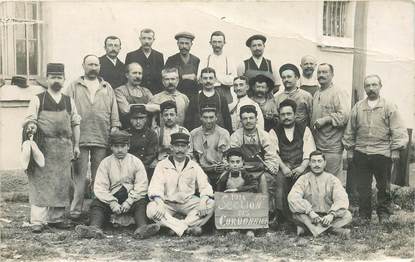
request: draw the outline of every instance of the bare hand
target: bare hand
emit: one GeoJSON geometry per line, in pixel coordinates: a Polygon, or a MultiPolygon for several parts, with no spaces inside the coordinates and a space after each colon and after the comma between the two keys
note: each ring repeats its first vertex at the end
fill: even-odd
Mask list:
{"type": "Polygon", "coordinates": [[[27,129],[26,132],[28,133],[35,134],[37,131],[37,125],[35,123],[31,122],[30,121],[27,125],[27,129]]]}
{"type": "Polygon", "coordinates": [[[114,213],[118,215],[120,215],[122,213],[121,210],[121,205],[117,203],[115,203],[111,208],[114,213]]]}
{"type": "Polygon", "coordinates": [[[222,163],[220,164],[215,167],[215,171],[221,173],[225,171],[226,167],[226,165],[222,163]]]}
{"type": "Polygon", "coordinates": [[[333,214],[329,214],[327,215],[322,218],[321,217],[321,222],[324,227],[325,227],[329,226],[332,222],[334,218],[334,215],[333,214]]]}
{"type": "Polygon", "coordinates": [[[293,175],[292,173],[294,179],[296,179],[303,174],[306,168],[307,167],[304,167],[300,165],[300,166],[292,170],[293,175]]]}
{"type": "Polygon", "coordinates": [[[349,150],[348,152],[347,150],[347,156],[348,164],[351,165],[353,161],[354,153],[354,151],[353,150],[349,150]]]}
{"type": "Polygon", "coordinates": [[[165,217],[166,210],[163,202],[162,201],[158,201],[160,202],[157,202],[157,208],[156,212],[154,216],[154,220],[160,220],[165,217]]]}
{"type": "Polygon", "coordinates": [[[284,176],[288,178],[292,177],[293,176],[293,172],[287,167],[281,167],[281,170],[284,176]]]}
{"type": "Polygon", "coordinates": [[[223,192],[227,193],[231,193],[236,192],[239,190],[235,189],[227,189],[223,192]]]}
{"type": "Polygon", "coordinates": [[[313,224],[317,224],[321,222],[321,218],[318,214],[313,211],[309,213],[309,215],[311,219],[313,224]]]}
{"type": "Polygon", "coordinates": [[[127,201],[124,201],[121,206],[121,213],[126,213],[130,210],[131,206],[127,201]]]}
{"type": "Polygon", "coordinates": [[[75,146],[73,150],[74,156],[74,160],[75,160],[79,159],[80,155],[80,150],[79,146],[75,146]]]}
{"type": "Polygon", "coordinates": [[[208,215],[207,201],[205,200],[201,200],[197,209],[198,209],[198,214],[200,217],[204,217],[208,215]]]}
{"type": "Polygon", "coordinates": [[[112,127],[110,131],[112,133],[119,131],[119,127],[112,127]]]}
{"type": "Polygon", "coordinates": [[[331,120],[330,118],[322,117],[324,118],[320,118],[315,121],[314,126],[315,129],[319,129],[330,122],[331,120]]]}
{"type": "Polygon", "coordinates": [[[392,150],[391,153],[391,157],[392,161],[396,161],[399,160],[400,156],[400,154],[399,150],[392,150]]]}

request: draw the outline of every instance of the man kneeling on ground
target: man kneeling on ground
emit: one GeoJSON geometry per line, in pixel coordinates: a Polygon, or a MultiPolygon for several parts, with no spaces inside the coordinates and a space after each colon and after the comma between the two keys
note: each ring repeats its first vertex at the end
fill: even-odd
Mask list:
{"type": "Polygon", "coordinates": [[[157,233],[160,227],[156,224],[147,225],[147,220],[145,212],[148,201],[146,197],[148,186],[148,180],[144,165],[138,158],[128,153],[131,135],[125,131],[118,131],[110,134],[110,141],[112,153],[113,154],[103,159],[98,168],[94,186],[94,192],[96,197],[91,204],[90,213],[90,226],[78,225],[75,229],[80,237],[89,238],[103,238],[104,236],[102,229],[112,213],[119,214],[129,213],[133,215],[137,228],[133,234],[139,238],[146,238],[157,233]]]}
{"type": "Polygon", "coordinates": [[[159,224],[169,228],[174,231],[177,235],[182,236],[185,232],[191,235],[198,236],[202,234],[201,226],[205,224],[213,214],[214,208],[213,191],[207,176],[198,164],[187,156],[189,148],[190,136],[184,133],[175,133],[171,135],[171,145],[172,155],[158,163],[149,186],[148,195],[151,201],[147,207],[147,216],[159,224]],[[176,214],[186,215],[185,219],[178,219],[173,216],[176,214]],[[197,190],[200,194],[200,197],[195,195],[197,190]]]}
{"type": "Polygon", "coordinates": [[[313,151],[310,155],[310,166],[311,172],[309,172],[299,178],[288,195],[288,202],[293,215],[294,220],[299,224],[297,227],[297,235],[301,235],[305,232],[304,225],[315,237],[326,231],[339,235],[345,238],[350,238],[350,229],[344,229],[343,227],[352,221],[352,214],[348,211],[349,203],[348,196],[339,179],[333,175],[324,171],[326,164],[325,156],[319,151],[313,151]]]}

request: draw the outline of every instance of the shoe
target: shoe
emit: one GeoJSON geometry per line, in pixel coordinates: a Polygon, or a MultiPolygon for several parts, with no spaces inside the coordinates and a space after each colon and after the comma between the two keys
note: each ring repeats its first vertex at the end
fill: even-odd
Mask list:
{"type": "Polygon", "coordinates": [[[40,233],[42,232],[44,228],[43,225],[33,225],[31,229],[33,233],[40,233]]]}
{"type": "Polygon", "coordinates": [[[297,226],[297,236],[301,236],[305,234],[305,229],[301,226],[297,226]]]}
{"type": "Polygon", "coordinates": [[[391,222],[390,216],[389,215],[385,215],[381,214],[383,215],[378,215],[379,223],[382,224],[390,224],[391,222]]]}
{"type": "Polygon", "coordinates": [[[48,223],[48,226],[51,227],[58,229],[64,229],[62,230],[69,229],[70,229],[75,226],[72,223],[68,222],[59,222],[55,223],[48,223]]]}
{"type": "Polygon", "coordinates": [[[341,238],[346,239],[350,239],[351,235],[351,231],[350,229],[340,228],[334,228],[332,227],[330,232],[331,232],[336,235],[339,235],[341,238]]]}
{"type": "Polygon", "coordinates": [[[167,230],[166,232],[167,236],[173,237],[178,235],[171,229],[167,229],[167,230]]]}
{"type": "Polygon", "coordinates": [[[240,233],[240,232],[236,230],[233,230],[227,233],[228,236],[238,237],[240,233]]]}
{"type": "Polygon", "coordinates": [[[196,227],[191,227],[186,230],[185,232],[189,235],[194,236],[198,236],[202,235],[202,231],[201,227],[195,226],[196,227]]]}
{"type": "Polygon", "coordinates": [[[105,238],[105,236],[102,230],[93,226],[91,226],[79,225],[75,227],[75,231],[78,235],[81,238],[85,238],[89,239],[93,238],[97,239],[101,239],[105,238]]]}
{"type": "Polygon", "coordinates": [[[255,235],[254,231],[250,230],[249,229],[246,233],[246,236],[249,238],[254,238],[255,236],[255,235]]]}
{"type": "Polygon", "coordinates": [[[143,239],[147,238],[154,235],[158,233],[160,229],[160,225],[158,224],[151,224],[149,225],[144,225],[140,227],[135,230],[134,235],[136,238],[143,239]]]}

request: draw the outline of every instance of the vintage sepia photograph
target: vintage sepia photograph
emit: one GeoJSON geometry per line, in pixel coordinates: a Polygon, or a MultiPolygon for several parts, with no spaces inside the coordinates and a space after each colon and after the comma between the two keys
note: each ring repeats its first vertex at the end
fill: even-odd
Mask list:
{"type": "Polygon", "coordinates": [[[213,0],[207,1],[185,0],[85,0],[0,0],[0,261],[273,261],[277,262],[306,261],[415,261],[415,147],[413,130],[415,126],[415,2],[411,0],[326,1],[322,0],[213,0]]]}

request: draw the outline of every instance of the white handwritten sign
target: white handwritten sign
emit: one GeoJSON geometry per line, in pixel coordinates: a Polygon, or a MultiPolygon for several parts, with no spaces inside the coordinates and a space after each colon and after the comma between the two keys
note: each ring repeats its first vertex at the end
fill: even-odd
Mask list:
{"type": "Polygon", "coordinates": [[[215,224],[217,229],[249,229],[268,228],[268,214],[269,210],[268,201],[268,197],[266,194],[256,193],[227,193],[215,192],[215,224]]]}

